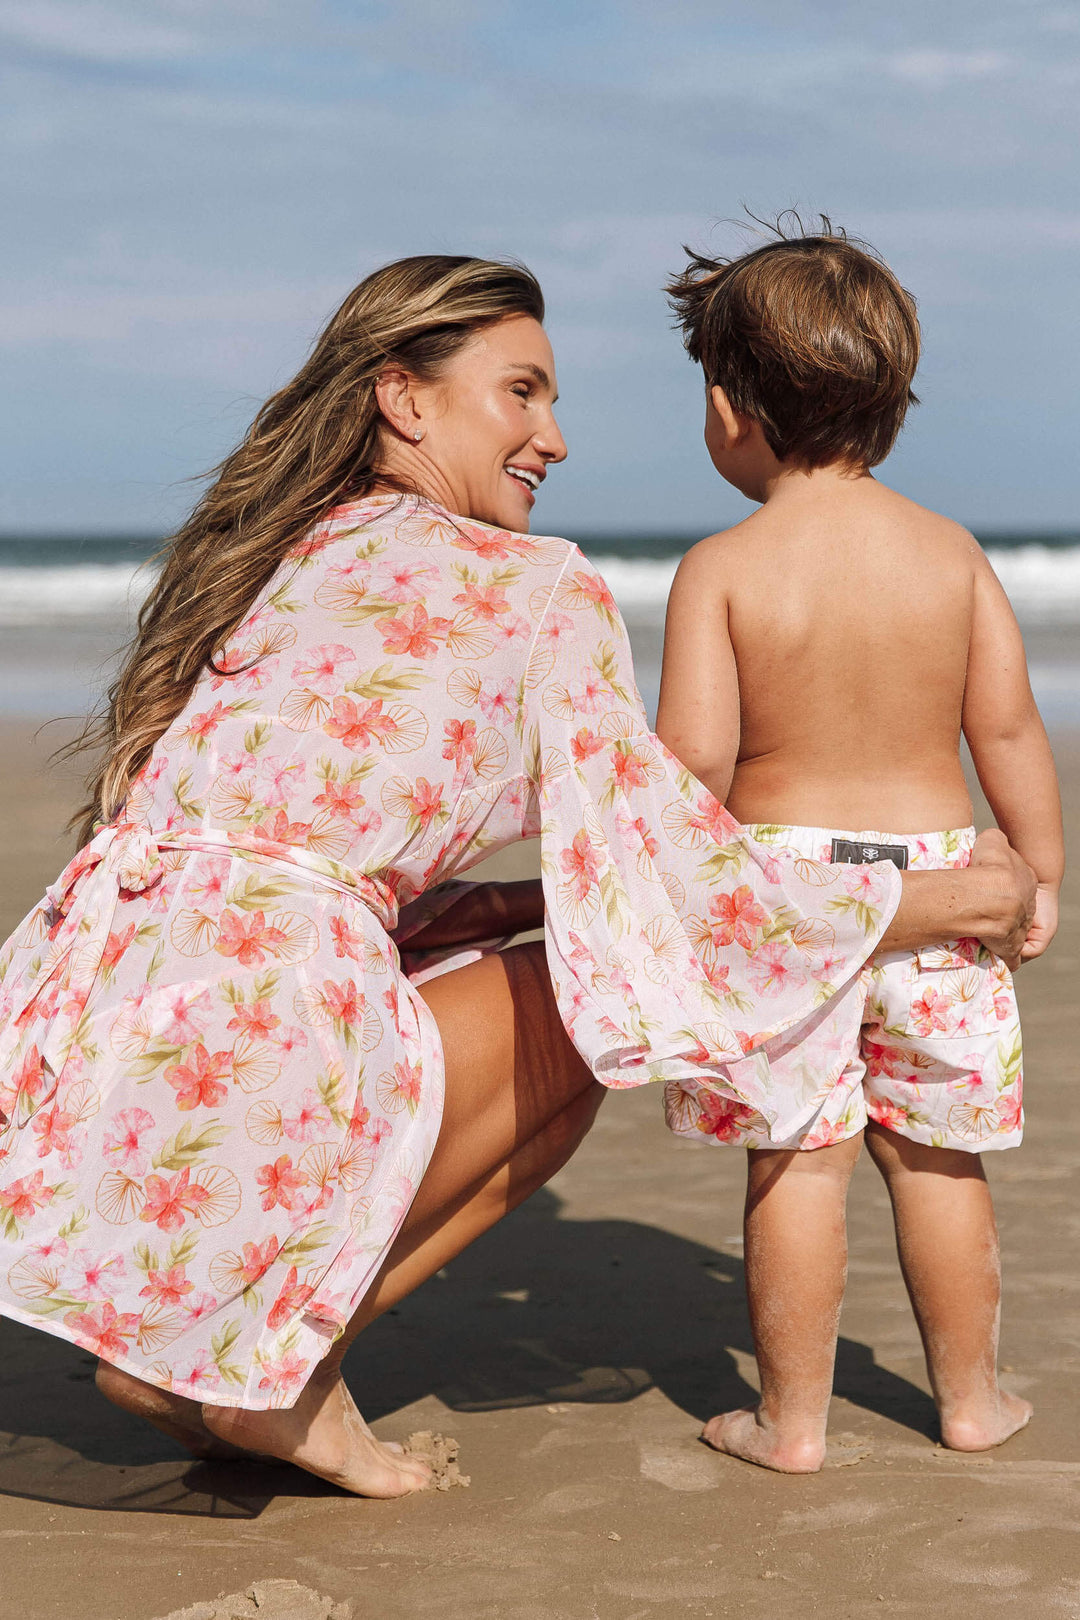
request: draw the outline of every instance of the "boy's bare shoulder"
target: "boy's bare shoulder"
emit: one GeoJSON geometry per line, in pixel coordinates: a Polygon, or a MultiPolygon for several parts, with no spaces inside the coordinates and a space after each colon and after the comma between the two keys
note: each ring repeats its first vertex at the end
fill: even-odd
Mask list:
{"type": "Polygon", "coordinates": [[[676,578],[681,587],[709,591],[722,589],[725,582],[730,580],[733,572],[767,526],[764,522],[765,512],[762,508],[730,528],[708,535],[690,548],[684,555],[677,569],[676,578]]]}
{"type": "Polygon", "coordinates": [[[905,527],[910,533],[932,543],[959,560],[966,560],[972,563],[985,562],[981,547],[971,532],[958,522],[922,505],[892,489],[880,484],[876,487],[890,516],[905,527]]]}

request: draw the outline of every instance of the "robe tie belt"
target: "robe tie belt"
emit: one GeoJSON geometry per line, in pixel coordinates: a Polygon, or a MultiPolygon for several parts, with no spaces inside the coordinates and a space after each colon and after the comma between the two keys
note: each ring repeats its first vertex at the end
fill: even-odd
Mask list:
{"type": "MultiPolygon", "coordinates": [[[[24,1058],[28,1095],[23,1099],[32,1114],[44,1099],[42,1065],[58,1076],[69,1054],[86,1001],[108,955],[116,908],[122,896],[148,892],[157,886],[166,873],[162,850],[190,851],[241,859],[278,870],[317,889],[327,889],[365,905],[389,935],[398,922],[398,899],[386,883],[297,846],[273,843],[247,846],[211,832],[154,832],[141,825],[120,822],[101,828],[45,892],[41,968],[11,1011],[0,1035],[0,1068],[5,1068],[28,1038],[28,1024],[41,1020],[46,1028],[24,1058]],[[38,1073],[37,1099],[32,1099],[34,1069],[38,1073]]],[[[12,1097],[0,1098],[0,1131],[7,1113],[10,1123],[25,1123],[11,1109],[12,1097]]]]}

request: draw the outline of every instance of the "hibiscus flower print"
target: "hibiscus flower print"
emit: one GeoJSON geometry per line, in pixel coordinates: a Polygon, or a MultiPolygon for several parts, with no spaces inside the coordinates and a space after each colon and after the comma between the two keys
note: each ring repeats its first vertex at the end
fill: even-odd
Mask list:
{"type": "Polygon", "coordinates": [[[747,885],[741,885],[729,894],[719,893],[709,903],[709,913],[712,918],[711,931],[714,946],[721,948],[735,942],[748,952],[753,949],[756,931],[767,921],[767,913],[754,897],[753,890],[747,885]]]}
{"type": "Polygon", "coordinates": [[[149,1167],[150,1149],[143,1144],[146,1133],[155,1127],[155,1119],[146,1109],[135,1106],[118,1111],[103,1137],[103,1147],[110,1160],[130,1176],[141,1177],[149,1167]]]}
{"type": "Polygon", "coordinates": [[[165,1068],[163,1078],[177,1092],[176,1105],[180,1110],[189,1111],[199,1107],[218,1108],[224,1102],[228,1089],[227,1082],[232,1076],[233,1051],[219,1051],[211,1054],[201,1042],[195,1044],[186,1063],[172,1065],[165,1068]]]}
{"type": "Polygon", "coordinates": [[[376,627],[384,635],[383,650],[393,655],[424,659],[433,657],[452,626],[450,618],[437,616],[431,617],[421,603],[417,602],[405,612],[376,620],[376,627]]]}
{"type": "Polygon", "coordinates": [[[357,655],[353,649],[342,643],[322,643],[310,647],[291,669],[292,680],[330,697],[339,688],[344,677],[339,672],[347,666],[355,664],[357,655]]]}

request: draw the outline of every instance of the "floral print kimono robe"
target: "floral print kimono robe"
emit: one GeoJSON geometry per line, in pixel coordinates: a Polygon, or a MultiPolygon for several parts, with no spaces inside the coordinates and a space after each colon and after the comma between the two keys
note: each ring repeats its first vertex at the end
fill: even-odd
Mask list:
{"type": "Polygon", "coordinates": [[[153,751],[116,822],[97,832],[0,952],[0,1312],[69,1339],[144,1380],[184,1395],[250,1408],[288,1406],[350,1317],[386,1256],[423,1175],[440,1127],[443,1067],[437,1026],[402,967],[393,935],[401,907],[515,839],[541,837],[550,966],[565,1027],[597,1077],[612,1088],[666,1080],[676,1127],[690,1130],[710,1095],[753,1107],[784,1138],[815,1109],[813,1076],[780,1089],[771,1082],[766,1040],[811,1018],[871,955],[899,899],[896,869],[782,862],[748,836],[647,730],[623,626],[605,581],[573,545],[468,522],[416,497],[377,496],[334,511],[293,550],[153,751]]]}

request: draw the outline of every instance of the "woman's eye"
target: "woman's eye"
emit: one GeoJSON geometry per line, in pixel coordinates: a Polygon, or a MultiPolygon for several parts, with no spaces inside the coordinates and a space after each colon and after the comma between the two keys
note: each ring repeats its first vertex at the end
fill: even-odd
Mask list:
{"type": "Polygon", "coordinates": [[[521,398],[527,401],[531,395],[531,390],[528,384],[522,384],[514,387],[512,391],[521,398]]]}

